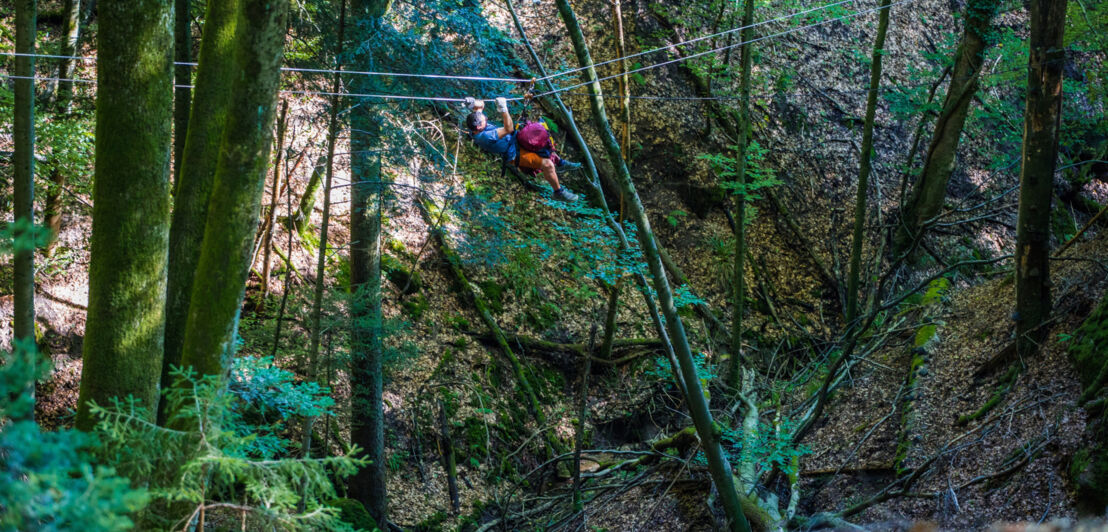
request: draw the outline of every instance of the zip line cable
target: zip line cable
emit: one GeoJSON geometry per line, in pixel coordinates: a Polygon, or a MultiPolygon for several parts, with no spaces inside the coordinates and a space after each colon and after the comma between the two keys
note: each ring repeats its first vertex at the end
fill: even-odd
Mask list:
{"type": "MultiPolygon", "coordinates": [[[[520,83],[529,83],[533,81],[544,81],[586,70],[587,67],[574,68],[539,78],[522,78],[467,76],[440,74],[425,74],[367,71],[355,71],[299,67],[281,67],[282,72],[291,72],[337,74],[335,73],[369,76],[418,78],[520,83]]],[[[654,53],[755,27],[775,22],[779,22],[818,11],[825,10],[859,0],[839,0],[839,1],[800,11],[748,25],[734,28],[641,52],[593,64],[595,67],[654,53]]],[[[50,54],[11,52],[0,52],[0,56],[19,57],[31,57],[49,59],[67,59],[94,62],[98,61],[95,56],[85,56],[50,54]]],[[[197,62],[174,62],[174,66],[198,66],[197,62]]]]}
{"type": "MultiPolygon", "coordinates": [[[[772,19],[757,22],[746,26],[742,26],[700,37],[683,41],[637,53],[596,63],[592,66],[597,67],[620,61],[642,56],[701,41],[715,37],[721,36],[775,22],[784,21],[798,16],[839,6],[844,4],[859,1],[857,0],[841,0],[836,2],[782,16],[772,19]]],[[[545,81],[585,70],[590,67],[578,67],[535,79],[537,81],[545,81]]]]}
{"type": "MultiPolygon", "coordinates": [[[[611,79],[684,61],[736,47],[793,33],[832,22],[855,17],[884,9],[890,9],[894,6],[910,2],[916,0],[899,0],[887,6],[872,8],[814,23],[784,31],[733,44],[723,46],[710,50],[647,66],[596,79],[597,83],[611,79]]],[[[586,81],[576,84],[559,88],[534,95],[535,98],[566,91],[589,85],[595,81],[586,81]]]]}

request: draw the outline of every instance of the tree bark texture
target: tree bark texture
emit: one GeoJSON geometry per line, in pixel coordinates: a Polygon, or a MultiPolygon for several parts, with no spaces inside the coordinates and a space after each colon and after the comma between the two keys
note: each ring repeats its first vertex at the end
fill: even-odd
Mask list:
{"type": "Polygon", "coordinates": [[[1053,180],[1058,150],[1058,133],[1061,116],[1062,92],[1062,78],[1064,63],[1063,35],[1067,1],[1063,0],[1030,0],[1031,21],[1028,84],[1025,108],[1016,250],[1016,315],[1017,350],[1021,356],[1038,352],[1038,343],[1045,335],[1040,326],[1049,316],[1052,307],[1049,271],[1050,221],[1053,180]]]}
{"type": "Polygon", "coordinates": [[[962,41],[957,52],[952,77],[941,112],[936,122],[934,133],[926,154],[922,170],[903,213],[894,241],[894,255],[898,256],[910,249],[929,221],[939,213],[946,195],[947,186],[954,169],[957,148],[968,112],[970,102],[977,91],[980,73],[987,50],[996,41],[992,34],[992,21],[1000,4],[991,0],[972,0],[966,6],[965,25],[962,41]]]}
{"type": "Polygon", "coordinates": [[[95,422],[89,412],[89,401],[108,406],[112,398],[134,395],[154,415],[158,402],[158,381],[162,366],[169,214],[169,176],[171,152],[173,35],[167,21],[172,19],[171,4],[164,0],[102,0],[99,4],[96,134],[88,314],[83,350],[84,357],[76,426],[89,431],[95,422]]]}
{"type": "MultiPolygon", "coordinates": [[[[26,231],[18,230],[13,236],[24,244],[33,239],[33,193],[35,137],[34,116],[34,57],[30,55],[15,56],[15,75],[22,79],[14,79],[14,173],[13,177],[14,207],[13,218],[25,227],[26,231]]],[[[34,246],[22,245],[15,248],[13,269],[13,302],[14,308],[13,341],[34,341],[34,246]]],[[[16,0],[16,54],[35,54],[36,16],[36,0],[16,0]]],[[[35,390],[32,377],[27,393],[33,395],[35,390]]],[[[30,413],[33,418],[33,408],[30,413]]]]}
{"type": "Polygon", "coordinates": [[[746,154],[747,146],[751,138],[750,113],[750,92],[752,53],[750,41],[753,33],[753,0],[746,0],[743,13],[741,39],[744,43],[741,49],[740,99],[739,106],[739,137],[735,152],[736,176],[739,192],[736,196],[735,227],[735,255],[733,273],[731,340],[731,357],[728,378],[728,385],[737,391],[741,384],[742,338],[745,291],[746,224],[746,154]]]}
{"type": "Polygon", "coordinates": [[[306,231],[309,226],[310,217],[315,205],[317,195],[328,165],[328,160],[327,156],[320,156],[317,160],[301,198],[296,213],[292,216],[291,228],[295,229],[302,238],[306,235],[306,231]]]}
{"type": "Polygon", "coordinates": [[[620,188],[627,202],[629,214],[638,229],[637,234],[646,261],[654,280],[654,285],[676,355],[687,392],[687,402],[707,459],[711,476],[720,494],[720,501],[725,511],[732,530],[750,531],[749,524],[741,509],[739,498],[733,482],[730,465],[724,456],[720,442],[720,428],[713,420],[701,388],[684,328],[673,302],[673,296],[644,207],[641,202],[608,121],[597,76],[582,32],[568,0],[556,0],[556,5],[568,31],[580,64],[586,68],[591,107],[593,116],[612,165],[616,168],[620,188]]]}
{"type": "MultiPolygon", "coordinates": [[[[180,176],[182,161],[184,154],[191,108],[191,73],[192,67],[186,63],[192,62],[191,10],[190,6],[191,0],[174,0],[174,42],[175,66],[174,129],[174,188],[180,176]]],[[[232,1],[226,2],[232,4],[238,2],[232,1]]]]}
{"type": "MultiPolygon", "coordinates": [[[[351,243],[351,290],[354,296],[351,306],[351,344],[352,441],[365,450],[362,456],[371,462],[351,478],[350,489],[355,498],[363,503],[373,518],[379,523],[387,522],[388,502],[386,487],[387,474],[384,440],[381,284],[381,224],[384,195],[387,191],[383,182],[381,146],[382,119],[374,106],[362,105],[350,114],[351,177],[351,210],[350,221],[351,243]]],[[[384,0],[352,0],[351,7],[354,22],[353,43],[369,43],[373,41],[391,2],[384,0]]],[[[349,83],[353,93],[375,93],[377,82],[365,76],[353,76],[349,83]]],[[[363,44],[354,58],[358,70],[373,70],[372,50],[367,50],[363,44]]]]}
{"type": "Polygon", "coordinates": [[[213,184],[202,248],[189,308],[181,365],[192,368],[202,375],[221,375],[226,371],[253,251],[253,240],[258,224],[271,140],[277,90],[279,86],[288,1],[245,0],[238,23],[231,103],[228,112],[213,184]]]}
{"type": "Polygon", "coordinates": [[[848,323],[857,316],[857,305],[859,284],[861,273],[861,261],[867,206],[868,183],[871,170],[871,161],[873,150],[873,134],[875,113],[880,82],[885,39],[889,22],[889,15],[891,0],[881,0],[878,27],[871,60],[871,72],[863,130],[863,135],[860,159],[860,168],[857,186],[851,254],[847,285],[845,318],[848,323]]]}
{"type": "MultiPolygon", "coordinates": [[[[175,185],[176,191],[170,236],[165,335],[165,353],[161,381],[163,389],[171,385],[170,370],[181,363],[181,356],[196,271],[199,260],[222,137],[230,106],[235,65],[235,27],[242,8],[242,0],[225,0],[209,3],[199,57],[194,104],[196,111],[190,118],[184,153],[179,160],[180,167],[175,185]]],[[[164,408],[159,411],[159,421],[164,421],[164,408]]]]}

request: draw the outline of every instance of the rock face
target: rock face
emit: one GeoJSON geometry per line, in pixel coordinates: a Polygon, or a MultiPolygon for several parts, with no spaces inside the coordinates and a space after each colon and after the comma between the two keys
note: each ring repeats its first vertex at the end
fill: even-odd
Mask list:
{"type": "MultiPolygon", "coordinates": [[[[1097,442],[1108,441],[1108,409],[1105,401],[1108,396],[1108,297],[1104,297],[1096,309],[1075,333],[1074,342],[1069,351],[1073,362],[1081,378],[1083,389],[1081,400],[1088,410],[1089,422],[1087,426],[1088,441],[1097,442]]],[[[1078,501],[1083,511],[1100,514],[1108,504],[1108,448],[1094,444],[1075,453],[1071,461],[1070,475],[1078,489],[1078,501]]]]}

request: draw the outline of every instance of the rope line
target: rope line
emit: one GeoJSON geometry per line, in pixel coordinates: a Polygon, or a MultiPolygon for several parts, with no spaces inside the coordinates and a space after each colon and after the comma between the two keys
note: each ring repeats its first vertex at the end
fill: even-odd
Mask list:
{"type": "MultiPolygon", "coordinates": [[[[916,0],[899,0],[883,7],[877,7],[864,10],[795,28],[749,40],[729,45],[722,46],[714,49],[643,67],[596,79],[597,83],[625,75],[661,67],[671,64],[685,61],[724,50],[781,36],[823,25],[836,21],[855,17],[884,9],[890,9],[894,6],[910,2],[916,0]]],[[[563,92],[591,84],[594,81],[587,81],[537,94],[534,97],[541,97],[556,93],[563,92]]]]}
{"type": "MultiPolygon", "coordinates": [[[[840,1],[805,10],[755,23],[726,30],[712,34],[671,44],[625,56],[600,62],[594,63],[593,67],[597,67],[662,51],[716,37],[721,36],[775,22],[784,21],[799,16],[853,2],[857,2],[859,0],[840,0],[840,1]]],[[[579,67],[538,78],[537,81],[544,81],[585,70],[589,67],[579,67]]]]}
{"type": "MultiPolygon", "coordinates": [[[[597,67],[658,52],[676,47],[694,43],[771,23],[785,21],[803,15],[858,1],[859,0],[839,0],[839,1],[800,11],[744,26],[737,27],[707,35],[628,55],[596,63],[592,66],[597,67]]],[[[528,83],[533,79],[527,78],[468,76],[437,74],[421,74],[371,71],[353,71],[300,67],[281,67],[282,72],[293,72],[333,74],[339,73],[368,76],[440,79],[452,79],[468,81],[478,81],[528,83]]],[[[19,57],[32,57],[50,59],[67,59],[94,62],[98,61],[95,56],[85,56],[50,54],[10,52],[0,52],[0,56],[19,57]]],[[[535,79],[535,81],[544,81],[586,70],[587,67],[578,67],[535,79]]],[[[198,66],[197,62],[174,62],[174,66],[198,66]]]]}

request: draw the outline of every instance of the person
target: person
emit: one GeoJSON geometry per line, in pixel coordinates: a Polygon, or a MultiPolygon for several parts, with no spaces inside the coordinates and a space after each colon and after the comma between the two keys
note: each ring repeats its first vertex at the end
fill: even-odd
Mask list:
{"type": "Polygon", "coordinates": [[[581,167],[579,163],[573,163],[562,159],[552,152],[546,158],[540,154],[520,149],[515,140],[515,125],[508,111],[506,98],[499,97],[494,100],[504,125],[500,127],[489,123],[483,112],[485,102],[480,99],[467,98],[466,103],[473,111],[465,118],[470,137],[484,151],[499,155],[521,168],[540,173],[552,188],[556,199],[569,202],[576,200],[577,195],[560,184],[557,170],[574,170],[581,167]]]}

